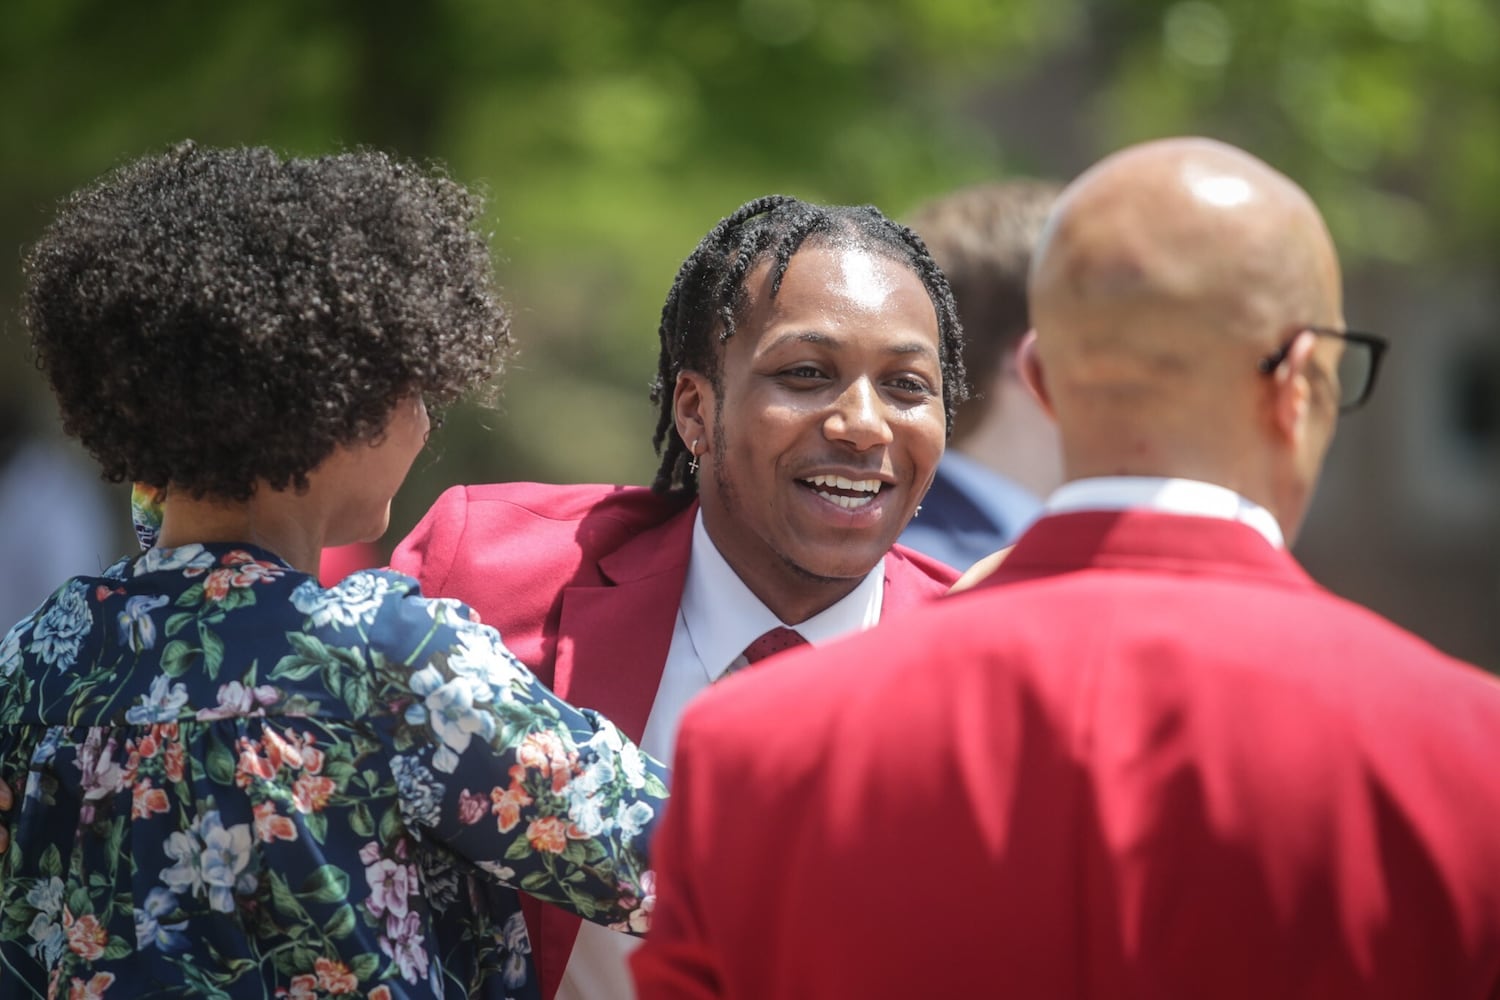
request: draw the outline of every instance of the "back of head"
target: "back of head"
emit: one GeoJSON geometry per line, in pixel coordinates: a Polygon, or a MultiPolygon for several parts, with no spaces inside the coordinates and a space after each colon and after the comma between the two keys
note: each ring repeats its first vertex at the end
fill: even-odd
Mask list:
{"type": "Polygon", "coordinates": [[[1046,180],[1016,180],[970,186],[921,204],[911,215],[907,223],[920,235],[947,278],[957,304],[965,336],[963,355],[966,374],[981,393],[966,403],[954,417],[954,441],[963,440],[979,423],[992,400],[984,387],[991,385],[1005,358],[1013,352],[1030,326],[1027,285],[1033,250],[1062,186],[1046,180]]]}
{"type": "Polygon", "coordinates": [[[721,345],[735,334],[737,318],[745,302],[745,282],[758,263],[769,260],[773,266],[771,294],[774,298],[792,258],[804,244],[857,247],[908,265],[926,287],[938,317],[945,411],[950,432],[955,408],[968,396],[962,356],[962,331],[948,284],[919,236],[871,206],[821,206],[779,194],[751,200],[716,224],[681,265],[664,305],[659,330],[661,351],[651,399],[661,407],[653,443],[662,458],[653,486],[658,492],[697,492],[696,474],[689,468],[690,453],[673,426],[673,388],[681,371],[696,371],[718,380],[721,345]]]}
{"type": "Polygon", "coordinates": [[[198,495],[243,501],[263,482],[275,489],[304,486],[307,473],[339,446],[378,436],[397,402],[416,393],[441,406],[495,374],[509,344],[509,332],[484,238],[476,231],[478,200],[446,177],[373,151],[307,159],[284,159],[268,149],[206,149],[190,144],[125,165],[70,198],[25,260],[24,316],[38,360],[58,399],[65,430],[81,439],[112,481],[130,480],[198,495]]]}
{"type": "MultiPolygon", "coordinates": [[[[1128,148],[1088,170],[1063,193],[1038,249],[1031,280],[1032,311],[1038,333],[1036,377],[1058,420],[1069,478],[1117,474],[1173,476],[1206,480],[1235,489],[1296,524],[1333,426],[1336,396],[1304,370],[1296,399],[1278,394],[1283,378],[1267,378],[1257,365],[1310,325],[1343,326],[1338,262],[1327,229],[1309,197],[1288,178],[1241,150],[1205,139],[1169,139],[1128,148]],[[1276,407],[1288,398],[1302,410],[1276,407]]],[[[1331,343],[1313,360],[1320,370],[1334,368],[1339,345],[1331,343]]]]}

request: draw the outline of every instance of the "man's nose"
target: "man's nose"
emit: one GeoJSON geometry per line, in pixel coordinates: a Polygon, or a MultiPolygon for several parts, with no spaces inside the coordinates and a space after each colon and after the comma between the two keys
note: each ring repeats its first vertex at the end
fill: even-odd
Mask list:
{"type": "Polygon", "coordinates": [[[825,434],[829,439],[846,443],[858,450],[866,450],[872,447],[888,444],[894,439],[886,411],[886,404],[875,385],[867,378],[860,378],[851,382],[836,400],[825,422],[825,434]]]}

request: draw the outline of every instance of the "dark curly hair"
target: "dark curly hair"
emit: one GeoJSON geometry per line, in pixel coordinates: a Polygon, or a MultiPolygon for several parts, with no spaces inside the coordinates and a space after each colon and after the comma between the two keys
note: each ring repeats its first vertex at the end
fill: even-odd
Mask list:
{"type": "Polygon", "coordinates": [[[36,357],[58,400],[65,431],[79,438],[102,466],[104,478],[229,500],[246,501],[262,481],[274,489],[305,489],[309,472],[340,446],[379,438],[396,403],[416,392],[439,408],[497,374],[510,348],[509,328],[485,239],[476,229],[480,200],[444,175],[370,150],[299,160],[263,148],[207,149],[186,142],[167,153],[128,163],[65,200],[58,216],[25,258],[23,315],[36,357]]]}
{"type": "Polygon", "coordinates": [[[746,301],[744,282],[753,267],[769,255],[774,261],[770,294],[774,299],[791,259],[806,242],[858,247],[887,256],[910,267],[925,286],[935,308],[939,329],[939,353],[947,429],[951,433],[955,408],[969,397],[962,357],[963,334],[954,300],[946,279],[920,238],[910,229],[888,218],[873,206],[819,206],[785,195],[770,195],[746,203],[714,227],[681,266],[664,305],[659,330],[661,350],[650,399],[659,406],[659,417],[652,444],[662,459],[652,487],[658,493],[696,494],[696,474],[688,469],[691,454],[675,428],[672,393],[679,374],[685,370],[701,372],[719,389],[721,345],[735,334],[736,318],[746,301]]]}

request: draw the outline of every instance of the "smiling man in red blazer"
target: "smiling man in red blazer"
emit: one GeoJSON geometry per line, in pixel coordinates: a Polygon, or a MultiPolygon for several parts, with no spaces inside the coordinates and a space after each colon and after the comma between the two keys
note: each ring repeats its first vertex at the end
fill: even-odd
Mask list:
{"type": "MultiPolygon", "coordinates": [[[[508,646],[564,699],[605,713],[652,755],[669,760],[681,708],[695,695],[732,670],[788,644],[821,642],[872,626],[884,616],[943,594],[955,574],[924,556],[893,546],[932,481],[955,404],[964,399],[960,330],[949,288],[919,239],[872,208],[821,207],[780,196],[753,201],[716,225],[682,266],[662,313],[660,370],[653,395],[661,407],[655,443],[663,458],[654,488],[512,484],[455,488],[444,495],[393,556],[393,566],[420,579],[425,594],[462,598],[502,632],[508,646]]],[[[536,905],[526,911],[543,996],[595,1000],[632,995],[625,957],[634,939],[581,924],[561,910],[536,905]]],[[[583,816],[585,828],[621,821],[617,816],[583,816]]]]}
{"type": "Polygon", "coordinates": [[[1283,548],[1301,522],[1340,410],[1359,405],[1370,390],[1384,342],[1344,328],[1338,261],[1319,213],[1298,186],[1244,152],[1206,140],[1166,140],[1120,152],[1071,185],[1050,221],[1031,276],[1036,342],[1024,355],[1029,379],[1059,423],[1069,481],[984,584],[819,651],[794,653],[709,692],[687,709],[679,734],[672,802],[653,848],[659,892],[652,935],[633,959],[643,1000],[684,997],[1332,998],[1500,997],[1500,684],[1314,584],[1283,548]]]}

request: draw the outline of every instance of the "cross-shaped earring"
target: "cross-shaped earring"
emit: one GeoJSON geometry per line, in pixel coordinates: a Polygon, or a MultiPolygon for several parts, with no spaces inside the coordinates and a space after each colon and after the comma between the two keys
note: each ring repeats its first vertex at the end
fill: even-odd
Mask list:
{"type": "Polygon", "coordinates": [[[690,461],[687,468],[689,473],[696,475],[699,468],[699,464],[697,454],[697,447],[698,441],[696,438],[690,447],[690,461]]]}

